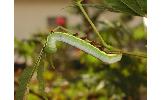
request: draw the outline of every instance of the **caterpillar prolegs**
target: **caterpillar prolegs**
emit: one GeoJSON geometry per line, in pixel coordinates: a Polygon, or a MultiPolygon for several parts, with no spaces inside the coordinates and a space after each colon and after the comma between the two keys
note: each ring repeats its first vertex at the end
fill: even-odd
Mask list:
{"type": "Polygon", "coordinates": [[[60,41],[71,45],[77,48],[78,48],[83,51],[99,59],[104,62],[109,64],[117,62],[121,60],[122,56],[122,54],[108,54],[103,51],[100,50],[96,47],[92,45],[88,42],[72,35],[64,32],[54,32],[50,34],[47,38],[47,43],[45,49],[46,52],[49,53],[53,53],[57,51],[57,49],[56,45],[57,41],[60,41]]]}

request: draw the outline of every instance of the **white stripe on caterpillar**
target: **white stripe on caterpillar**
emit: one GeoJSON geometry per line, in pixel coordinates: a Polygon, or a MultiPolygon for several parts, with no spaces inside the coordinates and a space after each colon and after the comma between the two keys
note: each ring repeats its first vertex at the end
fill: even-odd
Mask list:
{"type": "Polygon", "coordinates": [[[108,54],[100,50],[94,46],[87,42],[81,39],[67,33],[61,32],[55,32],[51,34],[50,34],[47,39],[47,46],[45,47],[45,51],[49,53],[51,53],[56,52],[57,48],[56,47],[56,42],[59,41],[64,42],[73,46],[80,49],[89,54],[99,59],[104,62],[109,64],[117,62],[121,60],[122,56],[122,54],[108,54]]]}

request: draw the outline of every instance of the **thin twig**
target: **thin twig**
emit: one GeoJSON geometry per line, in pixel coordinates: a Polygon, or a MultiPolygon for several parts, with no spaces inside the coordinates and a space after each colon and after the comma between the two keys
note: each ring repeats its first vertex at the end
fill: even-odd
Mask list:
{"type": "Polygon", "coordinates": [[[80,8],[85,17],[88,21],[92,27],[95,33],[97,34],[101,41],[104,46],[111,51],[116,51],[120,53],[127,54],[125,55],[130,55],[140,57],[147,58],[147,56],[135,54],[131,52],[126,51],[115,48],[114,47],[110,45],[105,42],[97,29],[87,14],[84,9],[81,3],[83,0],[78,0],[80,1],[76,2],[78,7],[80,8]]]}
{"type": "Polygon", "coordinates": [[[78,1],[77,3],[79,8],[80,8],[85,17],[88,21],[92,27],[95,33],[97,34],[101,41],[103,45],[107,48],[111,50],[115,50],[115,48],[110,45],[109,45],[105,42],[97,29],[87,14],[84,9],[81,3],[81,1],[78,1]]]}

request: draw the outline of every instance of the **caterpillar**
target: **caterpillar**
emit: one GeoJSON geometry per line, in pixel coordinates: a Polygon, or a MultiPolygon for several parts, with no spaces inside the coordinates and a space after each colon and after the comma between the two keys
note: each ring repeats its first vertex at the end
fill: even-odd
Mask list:
{"type": "Polygon", "coordinates": [[[108,63],[109,64],[117,62],[121,60],[122,56],[122,54],[108,54],[103,51],[100,50],[96,47],[92,45],[88,42],[72,35],[64,32],[52,32],[47,38],[47,44],[46,42],[45,52],[49,53],[53,53],[57,51],[57,49],[56,45],[57,41],[60,41],[68,44],[80,49],[81,50],[97,58],[105,63],[108,63]]]}

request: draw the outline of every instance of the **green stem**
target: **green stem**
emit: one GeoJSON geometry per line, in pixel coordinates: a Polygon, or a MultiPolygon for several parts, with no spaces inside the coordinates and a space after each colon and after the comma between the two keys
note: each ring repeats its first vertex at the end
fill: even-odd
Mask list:
{"type": "Polygon", "coordinates": [[[55,31],[60,29],[64,31],[70,33],[68,34],[72,34],[75,33],[70,30],[61,26],[57,26],[53,31],[55,32],[55,31]]]}
{"type": "Polygon", "coordinates": [[[92,27],[95,33],[97,34],[101,41],[104,46],[110,50],[118,50],[116,48],[112,47],[112,46],[107,44],[103,39],[99,32],[89,17],[85,11],[81,3],[82,0],[81,0],[77,2],[77,4],[80,9],[84,15],[85,17],[88,21],[92,27]]]}
{"type": "MultiPolygon", "coordinates": [[[[110,50],[106,52],[108,53],[115,54],[119,54],[124,53],[122,54],[133,56],[138,57],[142,58],[140,57],[145,58],[146,58],[148,57],[144,54],[139,54],[127,51],[117,49],[115,50],[110,50]]],[[[53,31],[55,31],[61,29],[64,31],[69,32],[67,33],[73,34],[73,32],[61,26],[56,27],[53,31]]]]}
{"type": "Polygon", "coordinates": [[[98,36],[100,39],[102,43],[106,48],[110,50],[110,53],[112,51],[116,51],[120,53],[127,54],[125,55],[130,55],[140,57],[147,58],[147,56],[139,54],[136,54],[131,52],[125,51],[115,48],[114,47],[110,45],[105,42],[97,29],[93,23],[84,9],[81,3],[83,0],[79,0],[77,3],[77,5],[80,9],[85,17],[88,21],[92,27],[94,31],[98,36]]]}

